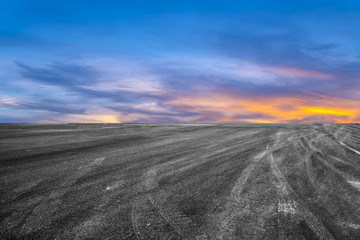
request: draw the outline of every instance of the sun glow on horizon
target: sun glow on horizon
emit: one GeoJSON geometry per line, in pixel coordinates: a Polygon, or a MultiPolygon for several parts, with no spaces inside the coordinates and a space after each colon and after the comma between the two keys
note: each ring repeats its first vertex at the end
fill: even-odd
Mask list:
{"type": "Polygon", "coordinates": [[[169,3],[165,1],[111,1],[105,4],[101,1],[84,5],[82,1],[44,1],[36,1],[32,4],[24,4],[20,1],[14,0],[1,5],[3,30],[0,34],[1,62],[0,81],[0,123],[32,122],[53,123],[77,122],[82,123],[207,123],[211,122],[222,123],[236,122],[241,123],[360,122],[360,91],[358,38],[360,31],[360,1],[351,0],[317,1],[278,1],[272,0],[246,1],[226,1],[211,0],[206,3],[186,0],[169,3]]]}
{"type": "Polygon", "coordinates": [[[288,122],[353,122],[360,116],[360,111],[355,108],[351,108],[351,106],[356,106],[357,102],[352,100],[336,99],[319,99],[313,102],[313,106],[308,104],[309,100],[307,99],[284,97],[262,97],[244,98],[236,97],[220,94],[198,97],[191,97],[187,96],[179,97],[175,100],[171,102],[171,104],[186,111],[191,111],[200,114],[212,114],[213,120],[221,122],[254,122],[265,123],[288,122]],[[335,108],[329,108],[328,106],[337,107],[335,108]]]}
{"type": "Polygon", "coordinates": [[[321,108],[304,108],[304,110],[310,113],[323,114],[339,115],[343,115],[348,116],[354,114],[348,111],[335,109],[321,108]]]}

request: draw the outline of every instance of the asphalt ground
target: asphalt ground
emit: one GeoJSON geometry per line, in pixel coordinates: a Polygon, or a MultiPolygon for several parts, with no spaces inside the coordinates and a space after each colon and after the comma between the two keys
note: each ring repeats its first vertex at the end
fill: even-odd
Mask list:
{"type": "Polygon", "coordinates": [[[0,239],[234,239],[360,239],[360,124],[62,124],[0,124],[0,239]]]}

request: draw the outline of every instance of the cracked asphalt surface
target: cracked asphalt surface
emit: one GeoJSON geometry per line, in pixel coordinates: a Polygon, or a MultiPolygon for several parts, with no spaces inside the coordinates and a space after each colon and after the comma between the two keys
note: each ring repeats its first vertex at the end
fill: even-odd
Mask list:
{"type": "Polygon", "coordinates": [[[0,239],[213,239],[360,239],[360,124],[0,124],[0,239]]]}

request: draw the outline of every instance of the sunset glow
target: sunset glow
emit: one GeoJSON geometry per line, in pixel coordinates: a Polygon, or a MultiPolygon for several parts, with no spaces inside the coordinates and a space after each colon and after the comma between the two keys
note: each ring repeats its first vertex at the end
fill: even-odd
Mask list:
{"type": "Polygon", "coordinates": [[[332,76],[329,74],[324,73],[313,70],[305,70],[293,68],[283,67],[285,68],[279,67],[272,67],[274,68],[269,68],[270,71],[275,73],[279,75],[284,77],[295,78],[311,78],[324,79],[324,80],[328,79],[332,79],[332,76]]]}
{"type": "Polygon", "coordinates": [[[258,99],[230,97],[226,95],[213,95],[211,96],[197,98],[181,97],[171,103],[173,105],[186,111],[191,111],[200,115],[207,114],[214,117],[211,122],[265,122],[316,122],[321,121],[332,122],[352,122],[359,118],[360,114],[360,109],[350,108],[350,106],[355,106],[356,101],[346,101],[334,98],[330,104],[328,99],[322,100],[318,100],[316,106],[310,107],[305,99],[289,98],[264,98],[258,99]],[[346,110],[332,109],[326,108],[327,105],[337,106],[346,110]],[[259,116],[254,119],[253,116],[259,116]]]}
{"type": "Polygon", "coordinates": [[[200,2],[188,1],[169,2],[165,1],[111,1],[107,4],[95,0],[90,4],[86,1],[35,1],[31,4],[27,1],[13,0],[0,5],[0,43],[1,53],[0,122],[82,122],[107,123],[141,122],[172,123],[231,122],[273,123],[282,122],[360,122],[360,63],[358,47],[360,4],[355,1],[337,1],[325,4],[308,1],[280,1],[262,0],[255,3],[229,0],[200,2]]]}
{"type": "Polygon", "coordinates": [[[324,114],[339,115],[343,115],[347,116],[352,115],[354,114],[348,111],[340,110],[329,109],[321,108],[305,108],[305,112],[306,111],[310,113],[324,114]]]}

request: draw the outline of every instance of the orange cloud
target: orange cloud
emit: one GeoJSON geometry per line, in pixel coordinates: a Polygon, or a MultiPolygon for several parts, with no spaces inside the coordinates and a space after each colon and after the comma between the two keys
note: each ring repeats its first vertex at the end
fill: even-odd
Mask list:
{"type": "Polygon", "coordinates": [[[145,117],[143,115],[139,114],[129,114],[125,116],[121,113],[109,109],[101,108],[97,108],[99,107],[88,110],[83,114],[68,114],[64,115],[60,120],[59,118],[59,122],[63,122],[72,123],[74,122],[79,123],[116,123],[131,122],[143,117],[145,117]]]}
{"type": "Polygon", "coordinates": [[[304,108],[304,110],[310,113],[324,114],[341,115],[352,115],[352,113],[348,111],[332,109],[322,108],[314,108],[310,107],[308,108],[304,108]]]}
{"type": "Polygon", "coordinates": [[[325,73],[313,70],[307,70],[294,68],[286,67],[272,67],[268,68],[268,70],[274,73],[283,77],[292,78],[316,78],[326,80],[332,79],[333,77],[332,75],[325,73]]]}
{"type": "Polygon", "coordinates": [[[185,111],[197,113],[200,115],[209,115],[209,122],[261,122],[265,123],[286,122],[326,121],[327,122],[355,122],[360,115],[360,110],[356,107],[360,105],[360,101],[346,99],[328,98],[317,98],[311,99],[291,97],[238,97],[221,94],[212,94],[198,97],[179,96],[168,103],[185,111]]]}
{"type": "Polygon", "coordinates": [[[105,115],[99,114],[91,114],[87,115],[83,114],[69,114],[59,121],[64,122],[74,123],[72,122],[80,123],[90,123],[88,122],[95,123],[121,123],[116,115],[112,115],[106,114],[105,115]]]}

